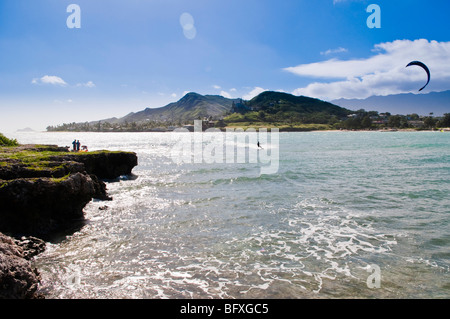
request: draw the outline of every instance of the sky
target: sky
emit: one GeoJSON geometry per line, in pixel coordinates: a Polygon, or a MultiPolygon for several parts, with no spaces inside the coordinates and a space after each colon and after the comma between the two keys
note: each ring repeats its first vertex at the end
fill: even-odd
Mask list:
{"type": "Polygon", "coordinates": [[[46,126],[74,122],[82,122],[122,116],[145,109],[164,106],[180,99],[188,92],[249,99],[266,90],[278,91],[314,97],[329,101],[341,98],[366,98],[373,95],[416,93],[426,82],[426,73],[418,67],[404,68],[410,61],[419,60],[428,65],[433,79],[422,94],[450,90],[450,1],[442,0],[281,0],[57,0],[0,0],[0,133],[28,127],[44,131],[46,126]]]}

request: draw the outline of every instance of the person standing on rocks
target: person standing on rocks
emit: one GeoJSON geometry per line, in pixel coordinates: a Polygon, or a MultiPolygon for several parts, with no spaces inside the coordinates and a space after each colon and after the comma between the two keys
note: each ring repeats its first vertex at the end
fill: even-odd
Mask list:
{"type": "Polygon", "coordinates": [[[72,143],[73,147],[73,151],[76,151],[77,143],[76,138],[72,143]]]}
{"type": "Polygon", "coordinates": [[[76,145],[76,150],[79,151],[80,151],[80,142],[81,141],[77,140],[76,145]]]}

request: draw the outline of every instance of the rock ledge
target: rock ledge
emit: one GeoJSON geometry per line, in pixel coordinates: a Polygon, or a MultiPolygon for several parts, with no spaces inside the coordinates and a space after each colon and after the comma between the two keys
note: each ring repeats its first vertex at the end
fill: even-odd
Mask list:
{"type": "Polygon", "coordinates": [[[71,153],[67,149],[52,145],[21,145],[17,147],[0,147],[0,299],[29,299],[44,298],[37,293],[40,278],[39,272],[33,268],[30,260],[45,249],[45,242],[57,234],[66,232],[84,220],[83,207],[93,199],[112,200],[107,194],[106,185],[102,179],[114,179],[124,175],[130,175],[137,164],[137,157],[135,153],[102,151],[86,153],[71,153]]]}

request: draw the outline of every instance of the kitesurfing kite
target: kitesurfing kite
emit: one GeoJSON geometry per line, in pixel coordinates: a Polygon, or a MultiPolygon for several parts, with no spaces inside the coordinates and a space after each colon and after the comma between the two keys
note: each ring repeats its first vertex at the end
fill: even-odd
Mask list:
{"type": "Polygon", "coordinates": [[[412,61],[405,67],[413,66],[413,65],[422,67],[427,73],[428,77],[428,80],[425,86],[420,89],[419,92],[423,90],[429,84],[431,77],[430,71],[428,67],[423,63],[419,61],[412,61]]]}

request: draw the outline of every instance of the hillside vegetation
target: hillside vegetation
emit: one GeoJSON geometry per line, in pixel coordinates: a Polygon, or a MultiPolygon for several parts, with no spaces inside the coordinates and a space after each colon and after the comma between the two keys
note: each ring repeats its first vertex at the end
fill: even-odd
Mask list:
{"type": "Polygon", "coordinates": [[[320,128],[324,128],[339,122],[353,112],[348,110],[324,101],[312,98],[301,96],[296,96],[289,94],[278,92],[268,92],[264,92],[251,100],[246,102],[240,102],[245,106],[240,108],[243,111],[234,113],[224,118],[224,120],[227,124],[248,123],[267,123],[279,127],[283,127],[302,130],[306,130],[320,128]]]}
{"type": "Polygon", "coordinates": [[[16,139],[10,139],[6,137],[1,133],[0,134],[0,146],[17,146],[19,145],[16,139]]]}

